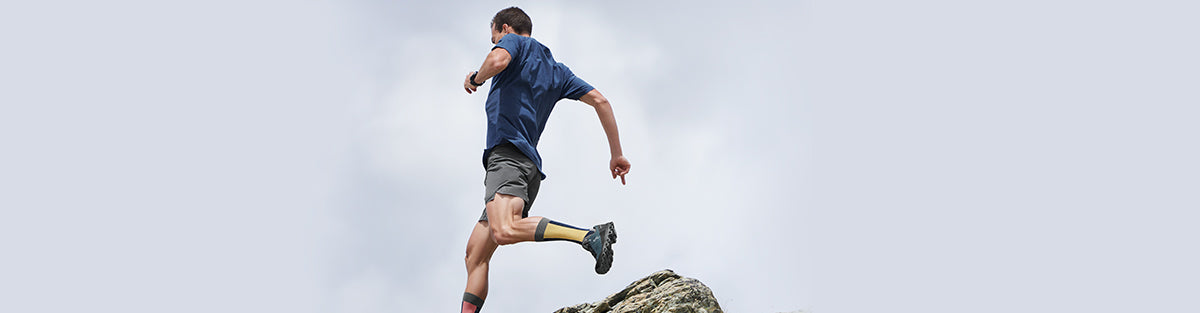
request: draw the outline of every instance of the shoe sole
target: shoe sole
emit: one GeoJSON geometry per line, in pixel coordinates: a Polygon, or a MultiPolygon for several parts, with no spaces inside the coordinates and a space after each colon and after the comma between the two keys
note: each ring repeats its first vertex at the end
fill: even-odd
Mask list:
{"type": "Polygon", "coordinates": [[[596,273],[602,275],[607,273],[611,267],[613,256],[613,252],[611,245],[616,242],[617,235],[615,231],[615,228],[612,222],[608,222],[597,227],[602,239],[602,247],[595,269],[596,273]]]}

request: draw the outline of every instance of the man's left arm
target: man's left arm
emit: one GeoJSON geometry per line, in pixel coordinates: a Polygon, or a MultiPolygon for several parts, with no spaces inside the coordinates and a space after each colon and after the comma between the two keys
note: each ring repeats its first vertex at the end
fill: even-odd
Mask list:
{"type": "Polygon", "coordinates": [[[578,99],[593,107],[596,111],[606,135],[610,148],[611,157],[610,162],[610,172],[614,179],[619,176],[623,185],[625,184],[625,176],[629,171],[631,166],[629,160],[623,156],[616,120],[609,102],[597,89],[593,89],[578,99]]]}
{"type": "Polygon", "coordinates": [[[474,75],[475,82],[481,85],[489,79],[503,71],[508,65],[511,60],[511,56],[507,50],[503,48],[495,48],[491,50],[478,71],[472,73],[468,73],[463,83],[464,88],[468,94],[475,92],[478,87],[471,83],[472,75],[474,75]]]}

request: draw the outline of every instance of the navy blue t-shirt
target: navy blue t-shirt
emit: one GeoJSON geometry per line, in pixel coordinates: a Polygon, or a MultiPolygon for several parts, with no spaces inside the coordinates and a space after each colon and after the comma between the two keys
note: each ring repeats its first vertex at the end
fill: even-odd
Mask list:
{"type": "Polygon", "coordinates": [[[546,176],[542,168],[542,160],[536,149],[537,143],[555,103],[564,98],[577,100],[595,88],[573,74],[567,66],[554,60],[549,49],[533,38],[514,34],[506,34],[493,49],[500,48],[505,49],[512,57],[505,70],[493,77],[485,107],[488,122],[486,147],[484,151],[484,167],[488,154],[496,146],[509,141],[514,145],[536,164],[544,180],[546,176]]]}

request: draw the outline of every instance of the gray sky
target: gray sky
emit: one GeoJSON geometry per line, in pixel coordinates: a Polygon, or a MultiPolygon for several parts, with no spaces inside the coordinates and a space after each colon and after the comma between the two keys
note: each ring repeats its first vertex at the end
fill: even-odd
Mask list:
{"type": "Polygon", "coordinates": [[[604,135],[592,109],[575,101],[560,102],[539,145],[548,175],[532,213],[583,226],[614,220],[621,234],[613,270],[605,277],[593,274],[586,251],[562,242],[503,246],[494,258],[488,312],[548,312],[562,306],[594,301],[653,271],[668,268],[706,282],[729,312],[1011,312],[1195,312],[1200,276],[1196,246],[1200,182],[1197,77],[1196,5],[1169,1],[1110,3],[1052,1],[987,3],[862,1],[696,2],[680,5],[619,1],[598,3],[466,3],[226,1],[179,3],[119,1],[63,4],[0,4],[0,146],[0,293],[3,312],[428,312],[456,310],[465,280],[462,259],[465,241],[482,203],[483,94],[465,95],[458,86],[488,51],[487,22],[498,9],[517,4],[533,16],[534,36],[613,102],[632,169],[627,187],[608,179],[604,135]]]}
{"type": "MultiPolygon", "coordinates": [[[[695,7],[663,20],[654,16],[673,10],[633,4],[520,4],[534,19],[534,37],[551,48],[556,58],[599,89],[614,103],[625,152],[635,165],[624,188],[607,176],[608,150],[596,113],[580,102],[560,102],[539,146],[548,175],[532,213],[584,227],[613,220],[622,235],[613,271],[604,277],[593,274],[586,251],[563,242],[503,247],[492,261],[491,292],[485,308],[536,312],[599,299],[654,271],[669,268],[707,282],[730,309],[740,311],[782,311],[798,309],[811,302],[811,259],[799,231],[807,192],[803,171],[804,118],[781,90],[798,64],[769,33],[787,26],[786,14],[798,8],[765,14],[769,20],[705,33],[695,31],[687,16],[723,15],[746,21],[765,12],[754,7],[695,7]],[[747,46],[764,50],[744,55],[747,46]]],[[[447,5],[413,6],[389,3],[361,3],[359,38],[371,53],[372,96],[355,134],[354,166],[342,241],[336,251],[334,283],[339,287],[332,307],[344,312],[443,310],[459,301],[465,280],[462,259],[466,238],[482,207],[483,94],[466,95],[457,84],[467,72],[477,68],[490,48],[488,22],[501,5],[447,5]]]]}

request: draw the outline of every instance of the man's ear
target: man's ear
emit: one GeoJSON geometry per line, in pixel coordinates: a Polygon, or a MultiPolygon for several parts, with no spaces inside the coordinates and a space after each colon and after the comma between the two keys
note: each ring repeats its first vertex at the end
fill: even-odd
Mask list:
{"type": "Polygon", "coordinates": [[[510,33],[515,33],[514,29],[509,25],[507,24],[503,24],[502,26],[502,30],[507,32],[510,33]]]}

